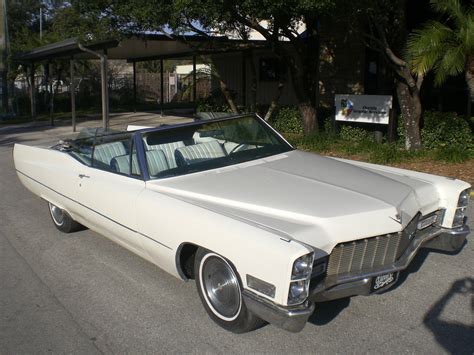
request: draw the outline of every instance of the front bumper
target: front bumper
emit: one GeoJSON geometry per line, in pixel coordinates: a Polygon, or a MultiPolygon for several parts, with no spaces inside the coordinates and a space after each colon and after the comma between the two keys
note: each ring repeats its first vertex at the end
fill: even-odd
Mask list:
{"type": "MultiPolygon", "coordinates": [[[[358,295],[369,295],[372,278],[381,275],[398,272],[407,268],[421,247],[448,252],[456,252],[460,250],[466,242],[466,238],[470,231],[469,226],[464,225],[460,227],[452,229],[436,227],[431,227],[425,232],[418,232],[410,245],[401,257],[395,262],[390,265],[377,269],[355,273],[350,273],[336,277],[326,278],[314,287],[312,289],[308,298],[310,302],[320,302],[358,295]]],[[[385,291],[388,287],[379,291],[385,291]]]]}
{"type": "MultiPolygon", "coordinates": [[[[406,269],[421,248],[427,248],[450,252],[457,252],[464,246],[467,236],[470,232],[469,226],[465,225],[459,228],[451,229],[436,227],[431,227],[426,231],[417,234],[411,244],[400,258],[392,264],[379,269],[329,278],[325,278],[315,285],[311,287],[310,294],[307,301],[300,305],[291,307],[279,306],[247,290],[243,292],[244,301],[248,309],[258,316],[266,321],[290,332],[300,332],[315,309],[314,303],[359,295],[371,295],[370,289],[373,277],[406,269]]],[[[381,290],[382,292],[397,282],[381,290]]]]}

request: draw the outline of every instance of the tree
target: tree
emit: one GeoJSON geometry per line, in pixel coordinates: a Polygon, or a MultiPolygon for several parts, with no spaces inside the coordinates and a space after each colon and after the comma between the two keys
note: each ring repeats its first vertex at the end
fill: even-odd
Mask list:
{"type": "MultiPolygon", "coordinates": [[[[148,31],[172,32],[179,34],[192,32],[207,37],[212,41],[215,35],[232,33],[239,36],[245,43],[247,48],[252,48],[253,42],[247,41],[250,31],[256,31],[267,40],[267,44],[281,61],[288,66],[303,120],[305,133],[317,130],[316,96],[319,89],[318,72],[319,57],[318,20],[322,15],[328,15],[334,6],[334,0],[244,0],[240,1],[236,0],[175,0],[171,1],[157,0],[131,0],[123,3],[111,0],[102,0],[97,2],[91,2],[87,5],[89,11],[109,14],[119,28],[137,32],[148,31]],[[301,28],[305,28],[305,37],[301,36],[301,28]]],[[[244,48],[241,42],[239,48],[244,48]]]]}
{"type": "Polygon", "coordinates": [[[415,75],[411,72],[409,63],[403,57],[407,35],[407,30],[405,21],[407,0],[365,0],[341,0],[338,4],[352,14],[351,19],[354,30],[358,31],[367,46],[379,52],[394,74],[397,97],[405,127],[405,149],[410,150],[418,150],[421,146],[420,124],[422,112],[422,107],[420,95],[420,89],[425,75],[415,75]]]}
{"type": "MultiPolygon", "coordinates": [[[[111,19],[104,14],[100,15],[81,11],[80,2],[61,0],[8,0],[8,26],[10,37],[11,49],[9,59],[9,81],[12,86],[17,76],[22,73],[26,76],[30,94],[33,95],[29,73],[31,69],[20,62],[14,60],[15,56],[40,46],[73,37],[78,37],[82,42],[95,41],[116,36],[113,30],[114,26],[110,23],[111,19]],[[42,30],[40,35],[40,21],[42,25],[42,30]]],[[[42,81],[45,86],[44,95],[45,104],[52,108],[54,92],[51,84],[53,79],[50,75],[49,63],[43,66],[44,81],[42,81]]],[[[57,77],[56,82],[61,79],[61,75],[69,64],[67,59],[59,59],[51,62],[57,77]]],[[[35,116],[34,96],[32,102],[32,116],[35,116]]],[[[42,69],[37,65],[35,69],[42,69]]],[[[54,90],[57,91],[57,84],[54,90]]]]}
{"type": "Polygon", "coordinates": [[[408,58],[412,72],[419,77],[424,76],[431,70],[435,75],[435,85],[440,86],[445,82],[448,76],[456,76],[464,72],[469,94],[468,116],[470,112],[471,104],[474,100],[474,5],[463,6],[459,0],[431,0],[432,9],[443,16],[441,21],[430,21],[423,28],[413,31],[408,39],[407,46],[408,58]]]}

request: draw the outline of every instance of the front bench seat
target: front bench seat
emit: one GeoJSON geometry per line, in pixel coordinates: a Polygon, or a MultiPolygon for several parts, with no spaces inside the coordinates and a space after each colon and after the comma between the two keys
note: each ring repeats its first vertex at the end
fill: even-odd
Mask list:
{"type": "Polygon", "coordinates": [[[188,146],[183,147],[176,150],[175,154],[178,165],[184,166],[205,161],[210,159],[223,157],[227,155],[222,146],[218,141],[214,140],[215,141],[211,141],[188,146]]]}
{"type": "Polygon", "coordinates": [[[160,172],[171,169],[169,165],[164,152],[160,149],[155,149],[146,151],[146,158],[150,177],[151,176],[157,176],[160,172]]]}
{"type": "MultiPolygon", "coordinates": [[[[116,172],[129,175],[130,169],[130,156],[131,155],[127,154],[126,155],[118,156],[112,159],[110,164],[113,170],[116,172]]],[[[135,175],[140,175],[140,173],[137,155],[133,153],[132,160],[132,174],[135,175]]]]}

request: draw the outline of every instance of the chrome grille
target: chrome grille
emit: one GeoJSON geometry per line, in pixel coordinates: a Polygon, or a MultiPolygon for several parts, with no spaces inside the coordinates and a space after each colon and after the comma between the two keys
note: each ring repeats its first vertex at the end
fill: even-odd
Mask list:
{"type": "Polygon", "coordinates": [[[394,263],[404,252],[410,244],[413,239],[418,220],[418,215],[407,226],[402,232],[389,234],[338,244],[330,254],[327,271],[328,276],[371,270],[394,263]]]}

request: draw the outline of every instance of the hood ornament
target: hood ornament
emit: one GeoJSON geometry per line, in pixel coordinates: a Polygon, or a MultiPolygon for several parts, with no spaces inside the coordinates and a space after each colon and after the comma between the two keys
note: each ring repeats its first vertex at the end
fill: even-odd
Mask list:
{"type": "Polygon", "coordinates": [[[390,218],[400,224],[402,224],[402,219],[401,215],[397,213],[395,216],[396,217],[391,217],[390,215],[390,218]]]}

